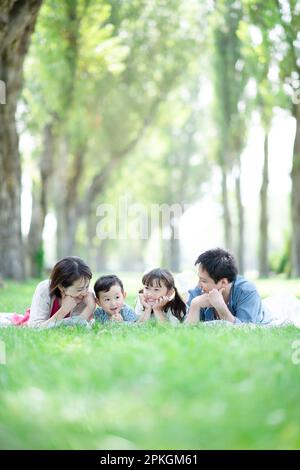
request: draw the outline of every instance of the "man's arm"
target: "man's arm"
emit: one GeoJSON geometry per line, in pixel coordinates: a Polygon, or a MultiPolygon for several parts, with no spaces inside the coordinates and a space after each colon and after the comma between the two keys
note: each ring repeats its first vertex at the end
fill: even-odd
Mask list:
{"type": "Polygon", "coordinates": [[[211,304],[209,300],[208,294],[203,294],[201,295],[196,297],[191,301],[190,308],[186,316],[184,323],[193,325],[196,324],[200,321],[200,312],[201,308],[211,307],[211,304]]]}
{"type": "Polygon", "coordinates": [[[216,290],[218,289],[213,289],[208,294],[211,305],[214,307],[217,312],[218,315],[221,320],[225,320],[230,322],[235,323],[235,318],[230,311],[227,305],[226,304],[222,294],[222,291],[216,290]]]}

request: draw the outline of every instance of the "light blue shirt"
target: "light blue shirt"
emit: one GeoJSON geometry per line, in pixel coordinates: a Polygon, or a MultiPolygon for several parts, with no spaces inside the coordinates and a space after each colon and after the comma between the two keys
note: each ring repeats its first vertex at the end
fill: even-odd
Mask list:
{"type": "MultiPolygon", "coordinates": [[[[125,323],[126,322],[135,322],[138,318],[134,311],[131,307],[126,304],[124,304],[119,313],[122,317],[125,323]]],[[[95,320],[100,322],[101,323],[105,323],[111,321],[111,317],[107,314],[103,308],[99,307],[94,311],[94,316],[95,320]]]]}
{"type": "MultiPolygon", "coordinates": [[[[242,276],[238,275],[232,283],[229,300],[228,307],[230,311],[235,318],[235,323],[252,323],[267,324],[271,322],[272,316],[268,309],[263,307],[259,294],[254,284],[247,280],[242,276]]],[[[214,314],[215,310],[212,306],[205,308],[201,308],[199,312],[199,319],[202,321],[208,321],[215,320],[214,314]]],[[[198,287],[189,290],[189,297],[187,305],[190,306],[192,299],[204,293],[202,289],[198,287]]]]}

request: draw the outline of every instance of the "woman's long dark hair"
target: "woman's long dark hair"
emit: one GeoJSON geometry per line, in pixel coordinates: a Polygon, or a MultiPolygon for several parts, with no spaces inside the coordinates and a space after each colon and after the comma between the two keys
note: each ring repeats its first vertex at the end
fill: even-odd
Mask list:
{"type": "Polygon", "coordinates": [[[166,269],[157,268],[148,272],[143,276],[142,281],[143,285],[148,286],[152,286],[159,285],[160,287],[165,286],[169,290],[175,290],[175,297],[169,302],[165,305],[164,309],[165,313],[170,307],[172,314],[182,322],[184,318],[186,313],[186,305],[181,297],[178,292],[176,287],[173,275],[166,269]]]}
{"type": "Polygon", "coordinates": [[[66,288],[72,285],[76,281],[82,278],[91,280],[92,276],[92,273],[90,269],[87,265],[81,258],[73,256],[69,256],[62,259],[55,264],[50,275],[50,284],[49,289],[50,295],[54,295],[60,298],[61,296],[61,292],[58,286],[60,285],[66,288]]]}

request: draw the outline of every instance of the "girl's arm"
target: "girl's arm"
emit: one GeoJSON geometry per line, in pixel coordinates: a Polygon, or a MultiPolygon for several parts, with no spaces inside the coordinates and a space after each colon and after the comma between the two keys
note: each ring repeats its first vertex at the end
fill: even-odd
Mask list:
{"type": "Polygon", "coordinates": [[[159,298],[156,302],[153,307],[153,311],[155,316],[159,323],[164,323],[168,321],[168,319],[164,311],[164,307],[175,297],[175,293],[170,297],[166,296],[159,298]]]}
{"type": "Polygon", "coordinates": [[[137,322],[138,323],[144,322],[150,319],[151,315],[152,307],[147,304],[144,299],[144,297],[142,293],[140,293],[137,302],[135,309],[135,313],[138,317],[137,322]]]}
{"type": "Polygon", "coordinates": [[[143,310],[142,312],[139,316],[137,322],[138,323],[144,322],[150,319],[151,315],[151,307],[149,308],[145,308],[144,312],[143,310]]]}

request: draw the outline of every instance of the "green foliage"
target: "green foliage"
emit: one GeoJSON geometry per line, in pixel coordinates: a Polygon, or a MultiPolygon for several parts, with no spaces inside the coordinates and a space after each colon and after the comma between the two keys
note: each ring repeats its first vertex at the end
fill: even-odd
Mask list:
{"type": "Polygon", "coordinates": [[[41,247],[36,251],[34,258],[36,269],[37,277],[40,278],[41,278],[43,274],[44,264],[44,260],[45,254],[43,246],[39,246],[41,247]]]}
{"type": "Polygon", "coordinates": [[[288,277],[291,277],[291,258],[292,260],[291,251],[291,234],[289,233],[285,235],[285,239],[283,249],[280,251],[278,250],[270,256],[270,269],[273,273],[278,274],[284,274],[288,277]]]}

